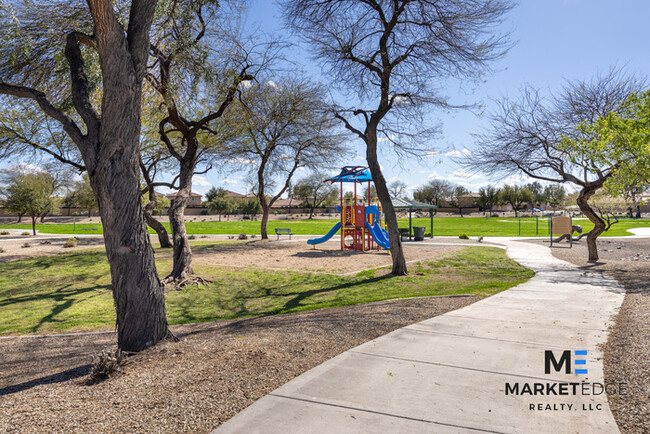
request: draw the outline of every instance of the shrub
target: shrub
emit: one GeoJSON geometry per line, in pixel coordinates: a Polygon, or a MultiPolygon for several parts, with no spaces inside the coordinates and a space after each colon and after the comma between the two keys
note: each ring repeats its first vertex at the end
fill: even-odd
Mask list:
{"type": "Polygon", "coordinates": [[[249,237],[252,239],[253,239],[257,237],[258,236],[254,234],[249,237]]]}
{"type": "Polygon", "coordinates": [[[238,237],[239,240],[244,240],[248,239],[248,237],[245,233],[241,233],[238,237]]]}
{"type": "Polygon", "coordinates": [[[51,241],[49,240],[44,240],[40,242],[40,244],[45,245],[51,245],[51,241]]]}
{"type": "Polygon", "coordinates": [[[126,357],[119,348],[114,352],[110,351],[105,353],[103,350],[101,354],[92,356],[92,366],[90,372],[90,382],[98,382],[109,378],[114,375],[123,373],[122,367],[126,364],[126,357]]]}
{"type": "Polygon", "coordinates": [[[1,246],[0,249],[0,253],[4,253],[5,251],[1,246]]]}
{"type": "Polygon", "coordinates": [[[77,239],[73,237],[71,238],[69,238],[63,245],[64,248],[70,248],[77,247],[78,243],[77,239]]]}
{"type": "Polygon", "coordinates": [[[20,246],[23,248],[28,248],[32,246],[27,242],[24,243],[20,246]]]}
{"type": "Polygon", "coordinates": [[[1,230],[0,235],[9,235],[10,233],[11,232],[4,230],[6,231],[2,231],[1,230]]]}
{"type": "Polygon", "coordinates": [[[160,210],[158,209],[153,209],[152,211],[152,215],[154,215],[155,216],[160,214],[160,210]]]}
{"type": "MultiPolygon", "coordinates": [[[[208,215],[208,211],[207,210],[203,210],[199,213],[202,215],[208,215]]],[[[203,221],[205,221],[204,219],[203,221]]]]}
{"type": "Polygon", "coordinates": [[[29,236],[32,234],[29,232],[22,232],[21,235],[24,236],[29,236]]]}
{"type": "Polygon", "coordinates": [[[195,240],[196,238],[197,237],[193,234],[192,234],[188,236],[188,239],[191,240],[195,240]]]}
{"type": "Polygon", "coordinates": [[[469,236],[467,234],[463,233],[459,235],[459,239],[465,239],[465,240],[469,239],[469,236]]]}
{"type": "Polygon", "coordinates": [[[431,233],[429,232],[425,232],[424,236],[427,237],[431,237],[431,233]]]}

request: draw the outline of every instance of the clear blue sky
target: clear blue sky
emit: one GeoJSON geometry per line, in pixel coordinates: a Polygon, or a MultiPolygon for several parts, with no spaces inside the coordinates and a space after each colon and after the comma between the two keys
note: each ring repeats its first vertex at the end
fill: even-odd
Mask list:
{"type": "MultiPolygon", "coordinates": [[[[623,67],[628,71],[643,74],[650,73],[650,26],[646,23],[650,13],[650,2],[638,0],[605,1],[601,0],[523,0],[506,18],[504,28],[512,30],[512,39],[516,44],[503,59],[494,64],[494,74],[485,78],[478,87],[468,83],[461,89],[456,85],[448,89],[448,95],[455,103],[483,103],[489,111],[491,104],[489,98],[497,98],[506,95],[515,96],[524,84],[547,90],[557,90],[565,80],[588,79],[614,66],[623,67]]],[[[410,162],[398,163],[396,155],[387,155],[381,162],[387,179],[400,179],[412,188],[425,183],[433,177],[444,178],[463,185],[473,191],[491,182],[482,176],[469,176],[457,168],[446,154],[468,152],[473,149],[472,133],[480,132],[484,125],[482,120],[471,112],[459,111],[452,113],[437,112],[433,109],[431,115],[442,123],[444,133],[430,145],[441,153],[437,156],[428,158],[421,164],[410,162]]],[[[258,27],[267,32],[287,33],[281,28],[280,11],[273,0],[250,0],[250,10],[247,25],[258,27]]],[[[203,194],[212,184],[243,193],[246,189],[242,175],[212,172],[195,178],[194,190],[203,194]]],[[[363,148],[351,137],[349,158],[345,164],[363,164],[363,148]]],[[[291,56],[300,60],[304,69],[318,80],[320,72],[303,52],[298,55],[291,56]]]]}

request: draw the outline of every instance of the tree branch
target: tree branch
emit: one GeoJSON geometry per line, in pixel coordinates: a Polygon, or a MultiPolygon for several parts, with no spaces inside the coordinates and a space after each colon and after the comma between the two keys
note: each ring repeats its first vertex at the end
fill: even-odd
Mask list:
{"type": "Polygon", "coordinates": [[[0,81],[0,94],[15,96],[16,97],[30,99],[36,102],[44,113],[53,119],[61,123],[64,130],[70,137],[73,141],[80,149],[84,149],[87,145],[86,138],[73,120],[69,117],[61,110],[56,107],[49,101],[44,93],[31,88],[11,85],[0,81]]]}

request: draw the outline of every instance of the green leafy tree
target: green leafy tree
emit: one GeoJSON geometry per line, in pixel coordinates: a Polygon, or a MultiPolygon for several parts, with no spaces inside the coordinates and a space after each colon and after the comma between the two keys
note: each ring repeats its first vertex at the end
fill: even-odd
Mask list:
{"type": "Polygon", "coordinates": [[[554,207],[559,206],[563,204],[566,196],[566,190],[562,185],[556,184],[544,186],[544,192],[543,194],[545,202],[554,207]]]}
{"type": "Polygon", "coordinates": [[[212,199],[207,202],[209,212],[219,214],[219,221],[221,221],[222,214],[228,214],[233,212],[237,207],[237,205],[233,199],[229,198],[225,195],[216,195],[212,197],[212,199]]]}
{"type": "Polygon", "coordinates": [[[253,218],[262,211],[262,207],[257,197],[253,197],[242,201],[241,205],[241,209],[243,214],[252,216],[253,218]]]}
{"type": "Polygon", "coordinates": [[[226,198],[228,191],[221,187],[217,188],[213,186],[212,186],[205,195],[206,201],[208,203],[212,201],[216,198],[226,198]]]}
{"type": "Polygon", "coordinates": [[[534,195],[532,191],[527,188],[516,185],[504,185],[501,189],[499,194],[501,201],[511,205],[514,211],[516,216],[518,216],[518,210],[522,208],[527,203],[532,203],[534,199],[534,195]]]}
{"type": "Polygon", "coordinates": [[[97,200],[90,184],[90,181],[87,175],[84,175],[81,181],[77,182],[73,190],[68,194],[69,199],[68,202],[75,206],[86,209],[88,213],[88,217],[92,217],[92,211],[98,209],[97,200]]]}
{"type": "Polygon", "coordinates": [[[538,180],[559,183],[572,183],[580,188],[576,201],[580,211],[595,225],[586,237],[589,261],[598,260],[597,238],[607,229],[607,225],[590,204],[590,200],[598,190],[609,184],[610,193],[617,195],[636,180],[647,180],[650,164],[648,145],[648,95],[640,92],[646,86],[644,81],[614,69],[589,81],[568,82],[559,93],[550,98],[531,88],[526,88],[517,100],[503,99],[493,113],[488,116],[491,125],[487,132],[480,136],[477,148],[464,163],[469,168],[477,168],[493,176],[523,173],[538,180]]]}
{"type": "Polygon", "coordinates": [[[56,187],[55,178],[50,174],[44,172],[24,173],[17,173],[5,172],[4,178],[8,183],[5,194],[4,207],[11,212],[27,215],[31,216],[33,235],[36,235],[35,225],[38,218],[43,215],[52,212],[56,204],[55,198],[53,197],[56,187]]]}
{"type": "Polygon", "coordinates": [[[136,0],[118,3],[108,0],[90,0],[86,2],[3,2],[0,17],[0,93],[6,97],[0,104],[26,101],[52,119],[79,151],[100,205],[106,251],[111,272],[118,341],[121,350],[137,352],[153,345],[170,335],[166,318],[164,298],[143,216],[138,168],[140,136],[142,84],[147,68],[150,45],[150,32],[156,9],[157,0],[136,0]]]}
{"type": "Polygon", "coordinates": [[[546,202],[546,197],[544,193],[544,188],[539,181],[535,181],[527,184],[523,187],[531,191],[533,198],[532,202],[535,204],[540,204],[546,202]]]}
{"type": "Polygon", "coordinates": [[[479,206],[484,209],[489,209],[491,214],[494,206],[500,203],[499,189],[491,185],[490,185],[486,187],[481,187],[479,190],[479,206]]]}

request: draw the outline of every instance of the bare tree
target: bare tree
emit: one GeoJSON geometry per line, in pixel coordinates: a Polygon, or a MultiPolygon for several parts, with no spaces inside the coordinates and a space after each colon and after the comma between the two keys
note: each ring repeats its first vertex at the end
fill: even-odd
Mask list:
{"type": "Polygon", "coordinates": [[[294,188],[294,195],[309,204],[310,210],[309,218],[310,220],[313,216],[314,209],[329,201],[338,197],[338,192],[336,188],[330,184],[323,182],[327,177],[324,173],[317,171],[298,181],[294,188]]]}
{"type": "Polygon", "coordinates": [[[519,100],[504,99],[498,102],[498,108],[489,117],[492,126],[487,132],[478,136],[478,150],[461,164],[471,170],[480,170],[493,175],[516,174],[523,173],[535,179],[560,183],[573,183],[581,188],[577,198],[577,203],[581,211],[595,226],[586,236],[590,260],[598,260],[596,238],[607,229],[606,223],[590,205],[589,200],[614,174],[620,165],[635,157],[621,148],[614,152],[612,145],[599,149],[581,145],[595,138],[588,135],[583,128],[577,128],[580,124],[594,122],[600,117],[619,110],[625,99],[633,92],[642,89],[644,81],[624,74],[617,70],[611,70],[608,74],[600,75],[590,81],[569,82],[559,94],[546,99],[536,90],[529,87],[525,88],[519,100]]]}
{"type": "Polygon", "coordinates": [[[455,186],[447,181],[438,179],[434,179],[427,183],[417,188],[413,194],[414,199],[418,201],[431,204],[437,207],[442,206],[442,201],[451,198],[455,186]]]}
{"type": "Polygon", "coordinates": [[[223,143],[230,132],[220,121],[234,101],[242,83],[252,81],[255,74],[266,67],[278,48],[278,44],[258,44],[250,38],[245,41],[238,31],[238,8],[228,2],[219,3],[208,0],[191,1],[174,3],[156,26],[159,31],[153,34],[151,46],[152,66],[145,78],[159,95],[164,113],[158,127],[160,138],[167,151],[176,162],[178,174],[171,183],[153,182],[152,186],[163,186],[178,190],[168,211],[173,240],[173,268],[165,283],[175,283],[183,286],[192,282],[192,252],[184,223],[184,211],[191,197],[193,175],[204,173],[211,169],[215,150],[223,143]]]}
{"type": "Polygon", "coordinates": [[[296,171],[302,168],[315,169],[333,165],[342,153],[342,137],[337,131],[338,123],[331,114],[324,100],[324,94],[321,86],[299,78],[285,76],[272,81],[252,85],[241,91],[239,101],[239,114],[236,121],[240,126],[241,131],[228,151],[231,162],[238,158],[246,161],[248,167],[255,171],[256,193],[262,208],[261,239],[268,239],[267,224],[271,207],[287,190],[296,171]],[[277,185],[274,194],[270,194],[272,182],[277,185]]]}
{"type": "Polygon", "coordinates": [[[388,187],[390,193],[392,197],[397,198],[405,198],[407,195],[407,186],[404,182],[397,180],[389,184],[388,187]]]}
{"type": "Polygon", "coordinates": [[[155,266],[153,251],[143,218],[138,162],[142,81],[145,73],[149,47],[149,34],[157,0],[135,0],[122,6],[129,11],[128,23],[121,22],[115,3],[107,0],[88,0],[87,4],[80,2],[66,2],[12,3],[12,12],[0,14],[0,94],[31,101],[44,113],[58,123],[80,152],[99,206],[104,232],[106,251],[111,270],[112,286],[117,317],[118,345],[122,350],[139,351],[152,345],[169,335],[163,294],[155,266]],[[62,50],[69,67],[69,81],[61,80],[57,73],[62,50]],[[86,68],[90,58],[98,59],[99,68],[95,71],[86,68]],[[67,105],[75,112],[71,114],[61,109],[67,105]],[[99,87],[102,94],[92,94],[99,87]]]}
{"type": "Polygon", "coordinates": [[[407,270],[394,209],[378,159],[379,138],[396,146],[398,150],[414,150],[416,133],[421,144],[423,134],[432,130],[423,130],[424,108],[428,105],[449,106],[432,84],[448,77],[475,77],[486,71],[489,61],[502,55],[507,47],[504,37],[492,36],[492,31],[511,7],[510,0],[479,0],[468,2],[452,0],[431,1],[423,0],[396,0],[391,2],[374,0],[285,0],[283,3],[288,24],[312,46],[332,80],[332,84],[348,95],[354,95],[369,108],[351,107],[335,107],[335,114],[345,127],[366,144],[366,158],[385,214],[393,263],[392,274],[405,275],[407,270]]]}

